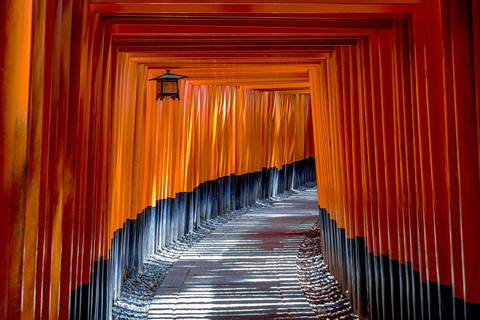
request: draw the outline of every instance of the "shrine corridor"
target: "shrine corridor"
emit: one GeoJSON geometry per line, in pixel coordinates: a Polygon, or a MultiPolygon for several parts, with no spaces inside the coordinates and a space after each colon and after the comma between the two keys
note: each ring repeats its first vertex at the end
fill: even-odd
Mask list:
{"type": "MultiPolygon", "coordinates": [[[[314,259],[322,256],[360,320],[479,320],[480,312],[480,0],[2,0],[0,10],[0,319],[16,320],[47,319],[112,320],[127,280],[139,276],[149,258],[197,231],[204,224],[311,182],[318,186],[317,207],[308,205],[308,214],[319,217],[318,231],[323,241],[314,259]]],[[[242,298],[247,287],[237,277],[242,271],[248,282],[257,280],[251,269],[261,263],[252,254],[256,253],[268,261],[258,271],[275,266],[276,276],[265,276],[266,285],[282,290],[290,285],[290,276],[284,276],[290,256],[283,261],[275,255],[297,241],[294,231],[279,226],[283,211],[273,218],[252,215],[249,221],[239,220],[253,227],[278,228],[285,237],[285,244],[273,230],[262,241],[254,231],[226,242],[212,242],[210,260],[197,259],[194,253],[182,259],[196,259],[187,278],[173,272],[164,285],[179,287],[178,303],[193,291],[207,285],[205,298],[216,299],[221,291],[203,281],[228,281],[242,298]],[[253,252],[240,245],[224,253],[224,246],[244,239],[253,252]],[[224,273],[200,269],[204,266],[219,265],[224,273]],[[276,250],[268,253],[261,251],[270,246],[276,250]]],[[[288,316],[296,305],[298,292],[282,291],[277,295],[269,291],[262,306],[288,316]]],[[[172,299],[156,299],[153,315],[162,313],[160,306],[173,304],[172,299]]],[[[209,300],[200,304],[222,312],[209,300]]]]}

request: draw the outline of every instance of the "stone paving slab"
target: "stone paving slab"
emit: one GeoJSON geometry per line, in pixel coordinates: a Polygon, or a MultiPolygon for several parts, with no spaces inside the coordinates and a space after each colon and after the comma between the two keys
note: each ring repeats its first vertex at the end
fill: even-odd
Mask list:
{"type": "Polygon", "coordinates": [[[309,230],[318,219],[318,206],[316,189],[303,191],[271,206],[249,212],[240,217],[221,226],[185,253],[173,266],[157,291],[154,299],[151,304],[148,319],[279,319],[318,319],[306,299],[301,289],[297,274],[296,257],[300,246],[309,230]]]}

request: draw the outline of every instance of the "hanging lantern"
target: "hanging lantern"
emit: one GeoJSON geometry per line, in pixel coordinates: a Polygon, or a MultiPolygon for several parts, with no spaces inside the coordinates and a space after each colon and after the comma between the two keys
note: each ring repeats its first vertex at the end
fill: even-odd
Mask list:
{"type": "Polygon", "coordinates": [[[177,99],[180,100],[179,95],[179,88],[178,81],[179,79],[188,78],[188,76],[184,76],[171,73],[169,67],[165,68],[166,72],[165,74],[149,80],[149,81],[153,80],[157,80],[157,91],[156,100],[160,99],[161,101],[165,98],[172,98],[173,100],[177,99]]]}

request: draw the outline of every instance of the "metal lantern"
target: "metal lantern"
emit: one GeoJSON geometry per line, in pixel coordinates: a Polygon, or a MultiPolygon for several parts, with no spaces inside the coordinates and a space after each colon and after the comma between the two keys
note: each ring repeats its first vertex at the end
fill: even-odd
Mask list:
{"type": "Polygon", "coordinates": [[[178,81],[179,79],[188,78],[188,76],[184,76],[171,73],[168,67],[165,69],[166,73],[150,80],[157,80],[157,91],[156,100],[160,99],[161,101],[165,98],[172,98],[173,100],[177,99],[180,100],[179,95],[179,88],[178,81]]]}

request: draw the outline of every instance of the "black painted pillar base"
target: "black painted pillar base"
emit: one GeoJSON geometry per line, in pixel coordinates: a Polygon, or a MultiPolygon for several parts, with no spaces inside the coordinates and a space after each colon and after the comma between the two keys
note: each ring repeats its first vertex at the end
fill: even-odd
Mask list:
{"type": "Polygon", "coordinates": [[[173,198],[158,200],[155,207],[149,207],[144,210],[133,220],[128,219],[114,234],[108,260],[100,260],[96,262],[88,284],[84,284],[71,292],[71,319],[109,319],[111,315],[111,308],[116,295],[120,295],[122,284],[126,278],[134,275],[142,269],[143,264],[150,255],[196,229],[201,223],[212,218],[224,215],[226,211],[238,209],[253,205],[259,199],[271,197],[305,183],[315,181],[315,163],[313,158],[308,158],[292,164],[284,165],[280,171],[275,168],[264,168],[260,171],[236,176],[221,177],[214,181],[204,181],[191,192],[185,192],[179,193],[173,198]]]}
{"type": "Polygon", "coordinates": [[[480,304],[473,304],[453,297],[452,287],[432,282],[422,282],[419,271],[413,270],[411,263],[402,264],[397,260],[391,259],[388,255],[376,256],[367,249],[364,238],[347,239],[344,229],[338,228],[337,223],[333,220],[325,209],[319,208],[319,218],[321,222],[322,248],[325,261],[339,282],[343,291],[350,299],[354,308],[354,312],[362,319],[385,320],[393,319],[397,320],[406,319],[433,320],[469,320],[480,319],[480,304]]]}

